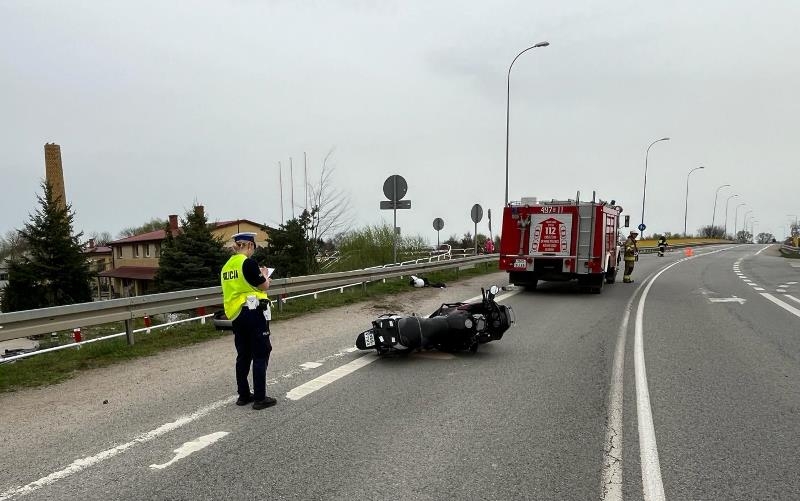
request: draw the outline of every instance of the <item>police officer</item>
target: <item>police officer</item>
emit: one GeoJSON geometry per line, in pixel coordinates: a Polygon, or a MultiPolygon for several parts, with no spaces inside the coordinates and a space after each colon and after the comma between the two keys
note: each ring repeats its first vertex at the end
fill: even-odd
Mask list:
{"type": "Polygon", "coordinates": [[[629,235],[624,244],[624,255],[625,267],[623,279],[623,283],[633,283],[631,276],[634,268],[634,264],[638,256],[638,246],[636,240],[638,233],[636,230],[631,230],[629,235]]]}
{"type": "Polygon", "coordinates": [[[255,233],[246,232],[233,235],[235,253],[222,268],[221,279],[225,314],[231,321],[237,355],[235,369],[238,394],[237,405],[242,406],[252,402],[252,408],[257,410],[276,405],[276,399],[266,396],[266,370],[271,349],[269,322],[265,313],[269,312],[267,291],[270,281],[251,257],[255,249],[255,233]],[[253,376],[253,393],[251,393],[248,381],[251,363],[253,376]]]}

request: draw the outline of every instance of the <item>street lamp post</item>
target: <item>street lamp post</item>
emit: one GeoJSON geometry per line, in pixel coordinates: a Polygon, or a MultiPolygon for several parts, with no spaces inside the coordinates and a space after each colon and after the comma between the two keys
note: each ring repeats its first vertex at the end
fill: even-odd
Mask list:
{"type": "Polygon", "coordinates": [[[685,202],[684,227],[684,232],[683,234],[686,238],[687,230],[687,226],[688,204],[689,182],[689,178],[692,173],[697,170],[706,168],[704,166],[701,166],[691,169],[687,175],[686,187],[685,202]]]}
{"type": "Polygon", "coordinates": [[[737,240],[738,232],[737,234],[738,220],[738,209],[743,206],[744,206],[748,205],[746,203],[742,202],[736,206],[735,211],[734,233],[734,240],[737,240]]]}
{"type": "Polygon", "coordinates": [[[509,136],[510,114],[510,73],[513,66],[517,59],[524,53],[535,48],[545,47],[549,46],[549,42],[543,41],[527,48],[518,53],[510,65],[507,74],[507,97],[506,130],[506,141],[505,164],[505,205],[508,205],[508,199],[509,157],[509,136]]]}
{"type": "Polygon", "coordinates": [[[729,196],[726,202],[725,209],[725,216],[724,233],[723,238],[727,238],[727,225],[728,209],[728,205],[731,199],[739,196],[738,194],[734,194],[730,196],[729,196]]]}
{"type": "Polygon", "coordinates": [[[732,186],[729,184],[724,184],[717,188],[715,195],[714,206],[712,216],[712,223],[709,236],[713,238],[714,236],[715,210],[716,212],[717,199],[720,189],[732,186]]]}
{"type": "MultiPolygon", "coordinates": [[[[646,193],[646,189],[647,173],[649,152],[651,147],[658,142],[670,140],[669,136],[653,141],[648,147],[646,151],[645,164],[644,178],[643,189],[642,206],[641,221],[641,225],[644,225],[645,205],[646,193]]],[[[643,232],[645,230],[639,230],[643,232]]]]}
{"type": "Polygon", "coordinates": [[[748,220],[748,216],[753,212],[752,208],[751,210],[748,210],[744,215],[743,229],[747,234],[748,226],[747,224],[748,220]]]}

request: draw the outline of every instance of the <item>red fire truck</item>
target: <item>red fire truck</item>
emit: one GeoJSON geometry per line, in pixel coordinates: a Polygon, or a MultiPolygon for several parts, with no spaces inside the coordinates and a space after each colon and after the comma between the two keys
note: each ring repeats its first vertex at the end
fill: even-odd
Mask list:
{"type": "Polygon", "coordinates": [[[536,287],[539,280],[550,281],[577,280],[579,285],[590,289],[595,293],[601,293],[604,283],[614,283],[622,256],[618,233],[622,208],[611,202],[597,200],[594,193],[591,201],[581,202],[579,191],[575,200],[557,201],[538,201],[534,198],[523,198],[521,202],[511,202],[504,208],[500,249],[500,268],[509,272],[509,282],[531,289],[536,287]]]}

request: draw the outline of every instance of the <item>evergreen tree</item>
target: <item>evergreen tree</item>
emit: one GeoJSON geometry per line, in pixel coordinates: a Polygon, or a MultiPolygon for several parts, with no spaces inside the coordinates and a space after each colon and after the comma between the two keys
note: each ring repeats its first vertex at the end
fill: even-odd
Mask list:
{"type": "Polygon", "coordinates": [[[277,229],[270,232],[268,248],[258,248],[252,257],[260,264],[275,268],[273,278],[283,278],[293,276],[301,276],[316,273],[318,269],[316,254],[319,242],[313,240],[313,229],[315,213],[304,210],[302,214],[298,217],[287,221],[277,229]]]}
{"type": "Polygon", "coordinates": [[[79,242],[82,233],[73,235],[73,226],[74,214],[70,205],[63,206],[55,199],[51,185],[45,181],[42,185],[44,196],[36,196],[40,207],[30,218],[24,229],[19,231],[20,237],[27,243],[24,255],[11,260],[9,268],[9,282],[2,294],[2,311],[13,311],[86,302],[91,300],[90,277],[89,266],[79,242]]]}
{"type": "Polygon", "coordinates": [[[162,244],[159,266],[155,278],[156,286],[160,292],[208,287],[219,285],[220,281],[219,275],[222,267],[230,256],[230,252],[224,248],[224,242],[212,234],[202,207],[196,206],[181,221],[181,232],[174,236],[166,225],[167,237],[162,244]]]}

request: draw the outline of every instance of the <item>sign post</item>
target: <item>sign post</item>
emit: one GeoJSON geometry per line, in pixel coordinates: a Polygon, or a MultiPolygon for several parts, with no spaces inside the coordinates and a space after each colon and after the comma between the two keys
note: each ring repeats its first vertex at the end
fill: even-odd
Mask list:
{"type": "Polygon", "coordinates": [[[482,220],[483,214],[483,210],[480,204],[475,203],[471,210],[471,218],[474,223],[474,243],[475,255],[479,254],[478,253],[477,234],[477,224],[482,220]]]}
{"type": "Polygon", "coordinates": [[[393,209],[393,262],[397,263],[397,236],[398,232],[397,223],[397,209],[411,209],[411,200],[401,200],[406,195],[408,187],[406,181],[402,176],[396,175],[391,175],[385,181],[383,187],[383,192],[388,201],[380,201],[380,209],[393,209]]]}
{"type": "Polygon", "coordinates": [[[444,222],[442,218],[441,218],[436,217],[433,221],[433,227],[437,232],[437,249],[436,249],[438,252],[440,245],[440,233],[439,235],[440,230],[444,228],[444,222]]]}

